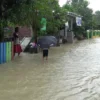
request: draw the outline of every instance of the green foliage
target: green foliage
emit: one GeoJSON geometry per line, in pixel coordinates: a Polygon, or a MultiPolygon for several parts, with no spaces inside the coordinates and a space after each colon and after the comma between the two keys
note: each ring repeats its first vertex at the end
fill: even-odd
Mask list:
{"type": "MultiPolygon", "coordinates": [[[[6,23],[7,21],[8,26],[12,26],[13,27],[17,25],[22,25],[32,26],[33,30],[34,36],[38,35],[53,34],[57,35],[58,32],[61,26],[65,25],[64,24],[68,19],[67,14],[66,14],[69,10],[69,12],[73,12],[78,14],[84,17],[82,17],[83,22],[82,23],[82,27],[79,27],[75,26],[74,29],[75,33],[80,34],[86,33],[85,32],[85,30],[93,28],[98,29],[100,24],[99,17],[100,19],[100,11],[96,12],[93,16],[93,12],[92,9],[88,8],[89,2],[85,0],[67,0],[67,3],[62,7],[59,6],[58,1],[59,0],[17,0],[21,2],[13,2],[13,0],[11,0],[8,2],[10,0],[4,0],[6,2],[7,6],[7,8],[5,8],[6,12],[4,15],[6,15],[6,23]],[[41,30],[41,26],[42,27],[40,23],[41,22],[41,18],[45,17],[47,21],[47,31],[41,33],[40,28],[41,30]],[[52,12],[53,11],[55,12],[52,12]]],[[[5,27],[4,21],[2,22],[1,20],[0,29],[1,31],[3,30],[2,26],[5,27]]],[[[1,32],[0,31],[0,35],[2,33],[3,35],[3,32],[1,32]]],[[[3,0],[1,0],[0,3],[3,1],[3,0]]],[[[3,15],[2,17],[4,17],[3,20],[5,17],[3,15]]]]}
{"type": "Polygon", "coordinates": [[[3,19],[1,19],[0,22],[0,40],[1,42],[4,38],[4,27],[8,26],[7,25],[7,21],[3,19]]]}
{"type": "Polygon", "coordinates": [[[69,4],[64,5],[64,7],[63,8],[67,10],[65,11],[69,11],[72,12],[77,13],[77,14],[82,16],[82,22],[83,20],[82,25],[83,26],[79,27],[75,25],[74,26],[74,30],[76,34],[81,34],[85,33],[87,29],[91,29],[93,24],[93,19],[92,21],[93,13],[92,9],[88,8],[89,3],[87,2],[89,1],[83,0],[71,0],[73,1],[69,4]]]}
{"type": "Polygon", "coordinates": [[[25,25],[32,26],[34,33],[34,35],[39,34],[37,33],[42,34],[44,34],[39,32],[41,27],[40,22],[42,17],[43,17],[47,19],[48,26],[47,24],[47,32],[45,33],[50,33],[50,32],[54,33],[58,33],[57,32],[59,29],[60,25],[64,24],[65,23],[61,20],[66,20],[66,14],[64,10],[65,9],[60,8],[59,4],[58,6],[58,2],[57,0],[53,1],[55,0],[41,0],[43,1],[39,0],[30,0],[30,2],[26,3],[26,0],[23,1],[25,2],[23,2],[19,5],[13,6],[12,9],[9,10],[9,21],[15,24],[16,26],[16,24],[21,25],[25,25]],[[55,12],[53,13],[52,11],[54,10],[55,12]]]}
{"type": "Polygon", "coordinates": [[[93,16],[93,28],[97,30],[100,30],[100,11],[96,11],[94,15],[93,16]]]}

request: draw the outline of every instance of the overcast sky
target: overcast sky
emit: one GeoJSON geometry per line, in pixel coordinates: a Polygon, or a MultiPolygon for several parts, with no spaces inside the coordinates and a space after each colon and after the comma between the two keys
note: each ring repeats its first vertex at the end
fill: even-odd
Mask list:
{"type": "MultiPolygon", "coordinates": [[[[98,10],[100,10],[100,0],[86,0],[89,1],[90,5],[89,3],[89,7],[93,9],[94,12],[98,10]]],[[[61,6],[66,3],[66,0],[59,0],[59,3],[61,6]]]]}

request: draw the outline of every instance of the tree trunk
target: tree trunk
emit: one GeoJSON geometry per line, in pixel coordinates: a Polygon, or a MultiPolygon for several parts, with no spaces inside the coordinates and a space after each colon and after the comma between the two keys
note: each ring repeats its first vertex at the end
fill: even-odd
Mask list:
{"type": "Polygon", "coordinates": [[[32,28],[32,26],[30,26],[31,36],[32,38],[33,36],[33,32],[34,32],[32,28]]]}
{"type": "Polygon", "coordinates": [[[2,28],[4,28],[2,20],[0,20],[1,21],[0,24],[0,41],[3,41],[4,37],[4,29],[2,28]]]}
{"type": "MultiPolygon", "coordinates": [[[[37,32],[36,25],[33,24],[32,27],[33,34],[34,40],[34,41],[37,45],[37,32]]],[[[34,48],[35,52],[33,53],[38,53],[38,47],[34,48]]]]}
{"type": "Polygon", "coordinates": [[[34,23],[32,26],[33,35],[35,43],[37,43],[37,34],[36,25],[34,23]]]}
{"type": "Polygon", "coordinates": [[[5,10],[4,6],[5,0],[1,0],[0,5],[0,41],[3,41],[4,39],[4,25],[5,27],[4,20],[5,22],[4,14],[5,10]]]}

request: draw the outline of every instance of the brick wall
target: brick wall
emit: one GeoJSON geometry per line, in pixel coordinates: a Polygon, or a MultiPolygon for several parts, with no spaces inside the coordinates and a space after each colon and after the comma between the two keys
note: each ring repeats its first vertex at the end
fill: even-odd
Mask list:
{"type": "Polygon", "coordinates": [[[30,28],[23,26],[25,27],[20,27],[19,32],[19,38],[21,39],[25,37],[31,37],[31,32],[30,28]]]}

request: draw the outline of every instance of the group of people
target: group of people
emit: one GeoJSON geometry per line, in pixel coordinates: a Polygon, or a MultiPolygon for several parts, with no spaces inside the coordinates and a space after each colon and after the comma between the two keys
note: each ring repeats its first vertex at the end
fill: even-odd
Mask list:
{"type": "MultiPolygon", "coordinates": [[[[22,51],[21,44],[20,46],[19,33],[19,27],[17,27],[16,26],[15,31],[13,34],[14,48],[14,57],[17,52],[18,56],[19,56],[22,51]]],[[[43,61],[46,56],[46,60],[48,60],[48,51],[49,47],[45,47],[47,48],[43,48],[43,61]]]]}

